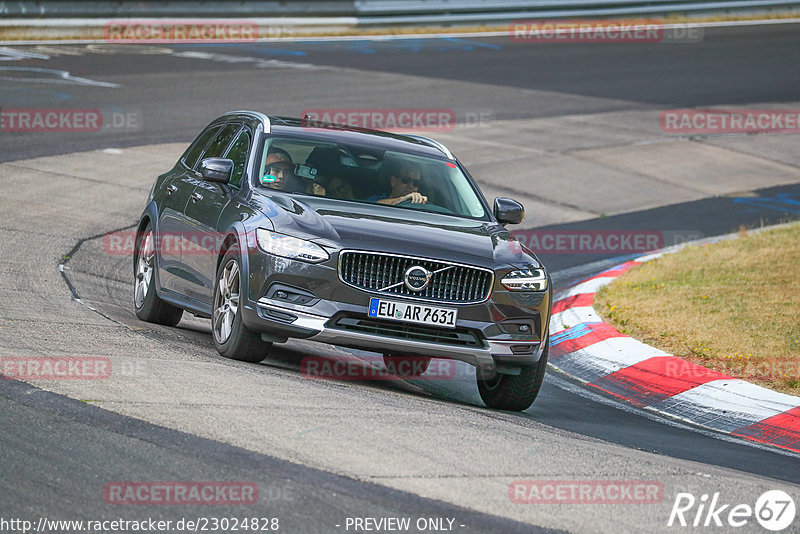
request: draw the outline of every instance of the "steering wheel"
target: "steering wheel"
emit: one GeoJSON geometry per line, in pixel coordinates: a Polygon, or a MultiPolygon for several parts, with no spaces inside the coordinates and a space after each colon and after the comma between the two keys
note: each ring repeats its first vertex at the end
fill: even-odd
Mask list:
{"type": "Polygon", "coordinates": [[[423,211],[435,212],[436,213],[451,214],[455,213],[453,211],[447,208],[430,203],[413,203],[411,199],[407,199],[396,204],[396,206],[402,206],[407,208],[411,208],[423,211]]]}

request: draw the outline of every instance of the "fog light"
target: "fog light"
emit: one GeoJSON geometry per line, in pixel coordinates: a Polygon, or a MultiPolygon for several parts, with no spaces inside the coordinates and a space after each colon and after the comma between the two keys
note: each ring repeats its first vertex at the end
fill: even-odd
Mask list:
{"type": "Polygon", "coordinates": [[[314,305],[320,300],[317,296],[308,291],[283,284],[277,283],[273,283],[266,293],[265,297],[269,299],[281,301],[297,305],[308,306],[314,305]]]}

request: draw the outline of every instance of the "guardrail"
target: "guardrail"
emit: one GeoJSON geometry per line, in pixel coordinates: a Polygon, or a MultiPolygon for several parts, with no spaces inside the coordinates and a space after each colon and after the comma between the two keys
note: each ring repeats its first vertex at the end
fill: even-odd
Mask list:
{"type": "Polygon", "coordinates": [[[366,0],[359,3],[358,17],[360,25],[401,24],[492,24],[505,23],[521,19],[539,19],[581,17],[603,17],[641,15],[693,14],[700,13],[707,14],[798,10],[800,1],[794,0],[651,0],[643,1],[621,0],[542,0],[493,2],[477,0],[460,0],[456,2],[441,0],[428,1],[366,0]],[[440,6],[439,10],[433,9],[436,4],[440,6]]]}
{"type": "Polygon", "coordinates": [[[0,1],[0,17],[21,19],[46,18],[206,17],[355,17],[360,25],[403,23],[451,23],[489,21],[500,22],[523,18],[533,18],[559,16],[612,15],[646,13],[663,13],[742,10],[800,7],[799,0],[332,0],[258,1],[220,0],[213,2],[194,0],[178,0],[123,2],[102,0],[92,1],[23,0],[19,1],[0,1]]]}
{"type": "Polygon", "coordinates": [[[516,20],[569,18],[634,17],[680,14],[761,13],[775,11],[782,13],[796,11],[800,14],[800,0],[367,0],[229,1],[176,0],[124,2],[103,0],[87,1],[26,0],[13,2],[0,0],[0,41],[11,42],[42,40],[105,40],[108,21],[123,19],[238,19],[246,19],[258,28],[258,38],[286,37],[342,33],[360,29],[399,26],[499,26],[516,20]]]}
{"type": "Polygon", "coordinates": [[[225,17],[322,16],[354,16],[357,13],[354,0],[238,1],[225,0],[209,1],[196,0],[132,1],[111,1],[43,0],[39,1],[23,0],[21,1],[0,1],[0,16],[18,18],[55,18],[59,17],[80,18],[159,17],[225,17]]]}

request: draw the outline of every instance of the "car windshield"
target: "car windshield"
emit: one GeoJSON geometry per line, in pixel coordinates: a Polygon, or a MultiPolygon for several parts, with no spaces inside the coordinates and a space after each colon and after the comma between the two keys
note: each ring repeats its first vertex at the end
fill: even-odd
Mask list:
{"type": "Polygon", "coordinates": [[[486,218],[486,210],[479,194],[455,162],[369,147],[348,146],[330,142],[283,137],[272,137],[267,140],[260,167],[259,182],[260,187],[291,193],[326,197],[357,202],[374,203],[405,209],[412,209],[471,218],[486,218]]]}

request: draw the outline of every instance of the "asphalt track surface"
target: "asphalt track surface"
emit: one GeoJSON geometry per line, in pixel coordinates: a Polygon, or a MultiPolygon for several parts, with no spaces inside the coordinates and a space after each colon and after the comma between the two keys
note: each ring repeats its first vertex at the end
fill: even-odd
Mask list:
{"type": "Polygon", "coordinates": [[[298,116],[306,107],[389,107],[402,106],[489,109],[498,120],[634,109],[708,106],[796,100],[800,77],[800,33],[796,24],[750,28],[707,28],[700,43],[647,44],[535,44],[511,41],[508,37],[422,39],[410,40],[219,45],[211,44],[156,46],[150,51],[169,48],[188,56],[180,59],[167,54],[149,53],[147,47],[101,44],[89,47],[96,52],[82,53],[83,46],[22,48],[34,54],[53,55],[47,60],[28,59],[23,62],[3,62],[3,68],[27,67],[68,71],[73,76],[110,82],[121,81],[123,87],[111,90],[80,84],[54,83],[57,73],[21,73],[0,69],[2,107],[77,105],[142,113],[145,129],[102,135],[62,136],[54,143],[51,135],[5,138],[0,161],[102,148],[190,140],[211,116],[238,106],[259,105],[277,115],[298,116]],[[281,84],[282,73],[266,74],[258,68],[257,61],[274,61],[418,76],[438,81],[473,82],[497,87],[496,95],[453,94],[434,82],[413,94],[385,87],[380,92],[329,72],[302,86],[281,84]],[[504,99],[503,87],[541,91],[533,100],[504,99]],[[193,54],[216,54],[213,71],[187,58],[193,54]],[[16,77],[40,77],[48,81],[39,85],[6,83],[16,77]],[[576,94],[586,98],[564,98],[576,94]]]}
{"type": "MultiPolygon", "coordinates": [[[[691,45],[528,45],[501,38],[421,40],[413,42],[297,43],[169,47],[185,56],[99,47],[89,52],[80,46],[16,49],[47,56],[0,64],[0,102],[4,108],[82,106],[138,113],[145,127],[97,134],[2,134],[0,160],[6,162],[101,148],[188,141],[210,118],[229,109],[252,108],[296,116],[305,107],[397,107],[447,106],[460,109],[490,109],[498,120],[631,110],[794,101],[800,81],[800,26],[782,27],[708,30],[702,43],[691,45]],[[387,86],[380,73],[407,75],[427,81],[414,89],[387,86]],[[523,102],[502,97],[507,88],[536,90],[537,99],[523,102]],[[51,71],[12,71],[7,67],[66,71],[84,81],[67,81],[51,71]],[[458,82],[480,83],[483,90],[445,91],[458,82]],[[242,68],[260,61],[278,61],[276,70],[242,68]],[[288,72],[310,73],[300,85],[288,72]],[[33,76],[63,80],[58,83],[30,81],[33,76]],[[102,87],[84,80],[119,84],[117,88],[102,87]],[[357,85],[350,69],[360,71],[357,85]]],[[[0,381],[0,475],[0,516],[103,518],[111,511],[96,495],[108,480],[254,480],[264,495],[257,511],[282,517],[287,532],[342,532],[334,526],[349,516],[457,517],[463,532],[520,532],[559,525],[546,515],[521,522],[476,509],[467,498],[463,507],[413,491],[403,491],[295,463],[252,450],[124,416],[20,383],[0,381]]],[[[492,429],[516,432],[520,448],[544,433],[569,437],[573,455],[609,446],[629,452],[631,462],[652,452],[673,469],[722,472],[745,487],[797,488],[800,478],[798,457],[728,439],[624,406],[557,373],[550,372],[536,405],[523,415],[493,413],[481,408],[474,392],[460,384],[353,384],[351,401],[373,401],[376,395],[391,395],[392,402],[437,412],[439,426],[477,419],[492,429]]],[[[738,228],[799,218],[797,209],[754,203],[734,211],[728,198],[709,198],[574,223],[550,225],[561,229],[687,228],[701,236],[722,234],[738,228]]],[[[97,255],[97,239],[75,243],[73,262],[90,267],[96,276],[68,280],[73,291],[83,299],[118,302],[98,309],[114,322],[133,323],[122,311],[129,297],[123,279],[127,260],[97,255]]],[[[136,334],[185,354],[214,354],[207,327],[188,325],[176,331],[158,328],[136,334]]],[[[529,462],[548,468],[528,470],[528,478],[558,478],[561,472],[579,479],[634,476],[621,466],[619,472],[571,471],[559,450],[531,450],[529,462]]],[[[557,276],[557,286],[597,270],[608,256],[556,255],[542,258],[557,276]]],[[[151,509],[111,509],[115,516],[136,518],[210,515],[207,509],[155,507],[151,509]]],[[[296,373],[306,347],[288,346],[272,356],[266,371],[296,373]]],[[[755,192],[755,196],[800,198],[799,185],[791,184],[755,192]]],[[[591,510],[574,530],[592,531],[591,510]]],[[[683,481],[680,477],[664,496],[670,502],[683,481]]],[[[99,225],[87,238],[118,228],[99,225]]],[[[35,213],[36,221],[53,221],[53,213],[35,213]]],[[[113,174],[115,169],[98,169],[98,179],[113,174]]],[[[22,221],[4,221],[4,226],[22,228],[22,221]]],[[[240,372],[239,365],[219,368],[224,372],[240,372]]],[[[217,516],[241,511],[214,509],[217,516]]],[[[51,282],[71,290],[55,275],[51,282]]],[[[403,433],[403,419],[397,420],[397,433],[403,433]]],[[[53,250],[54,259],[70,251],[53,250]]]]}

